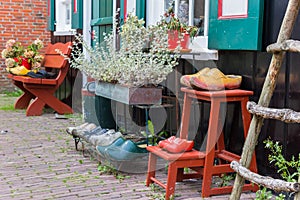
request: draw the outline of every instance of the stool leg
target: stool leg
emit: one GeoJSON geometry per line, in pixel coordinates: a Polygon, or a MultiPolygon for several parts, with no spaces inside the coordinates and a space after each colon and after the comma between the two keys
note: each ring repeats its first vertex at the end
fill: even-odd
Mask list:
{"type": "Polygon", "coordinates": [[[191,97],[189,97],[187,93],[185,93],[184,98],[183,108],[182,115],[180,130],[180,138],[185,139],[187,138],[189,125],[190,116],[191,104],[192,100],[191,97]]]}
{"type": "Polygon", "coordinates": [[[150,152],[149,154],[148,169],[146,181],[146,186],[148,186],[152,183],[154,182],[150,179],[153,177],[154,179],[155,175],[156,167],[157,160],[157,156],[150,152]]]}
{"type": "Polygon", "coordinates": [[[220,125],[221,126],[219,118],[220,110],[220,106],[221,102],[216,100],[212,100],[211,103],[210,115],[209,122],[207,137],[206,155],[205,160],[203,175],[202,186],[202,197],[206,197],[210,196],[211,187],[212,179],[212,174],[214,162],[215,146],[218,140],[218,131],[221,131],[220,125]]]}
{"type": "Polygon", "coordinates": [[[170,196],[173,195],[174,195],[175,189],[176,180],[177,176],[177,170],[178,170],[176,165],[176,161],[172,162],[169,163],[168,172],[167,182],[166,189],[166,194],[165,199],[168,200],[169,200],[170,196]]]}

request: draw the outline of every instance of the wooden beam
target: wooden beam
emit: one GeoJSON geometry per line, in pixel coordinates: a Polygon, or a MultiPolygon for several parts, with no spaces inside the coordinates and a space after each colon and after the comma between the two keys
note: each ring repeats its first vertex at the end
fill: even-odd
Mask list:
{"type": "Polygon", "coordinates": [[[294,40],[287,40],[281,43],[276,43],[272,44],[267,47],[267,52],[272,53],[278,53],[282,51],[296,52],[300,52],[300,41],[294,40]]]}
{"type": "Polygon", "coordinates": [[[247,180],[251,181],[253,183],[260,185],[278,192],[284,191],[289,192],[299,192],[300,190],[300,183],[291,182],[287,182],[280,179],[275,179],[271,177],[263,176],[260,175],[256,173],[252,172],[248,169],[244,167],[239,163],[236,161],[232,161],[230,165],[231,168],[241,176],[247,180]]]}
{"type": "Polygon", "coordinates": [[[248,102],[247,104],[247,108],[250,113],[265,118],[272,119],[276,119],[282,121],[286,123],[300,123],[300,112],[296,112],[290,109],[278,109],[265,107],[258,105],[254,102],[248,102]]]}

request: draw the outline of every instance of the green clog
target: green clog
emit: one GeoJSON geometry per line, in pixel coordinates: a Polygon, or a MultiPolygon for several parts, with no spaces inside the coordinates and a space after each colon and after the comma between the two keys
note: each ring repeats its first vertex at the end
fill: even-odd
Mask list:
{"type": "Polygon", "coordinates": [[[99,145],[96,146],[96,149],[99,154],[103,157],[107,156],[105,154],[106,149],[110,147],[117,147],[123,144],[126,140],[122,137],[119,137],[117,138],[108,145],[103,146],[99,145]]]}
{"type": "Polygon", "coordinates": [[[114,145],[115,146],[110,146],[105,149],[105,157],[111,160],[116,161],[127,161],[134,160],[141,157],[148,156],[148,152],[145,148],[141,148],[135,143],[131,140],[126,140],[125,142],[118,146],[114,145]]]}

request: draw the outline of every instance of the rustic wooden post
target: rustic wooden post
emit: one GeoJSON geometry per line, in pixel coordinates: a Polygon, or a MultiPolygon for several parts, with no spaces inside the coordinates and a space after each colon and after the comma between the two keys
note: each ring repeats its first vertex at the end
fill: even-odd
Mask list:
{"type": "MultiPolygon", "coordinates": [[[[294,200],[300,200],[300,192],[298,192],[295,196],[294,200]]],[[[300,183],[300,175],[298,178],[298,183],[300,183]]]]}
{"type": "MultiPolygon", "coordinates": [[[[272,59],[270,63],[269,68],[263,87],[259,100],[258,105],[268,107],[275,88],[278,75],[281,67],[285,52],[281,51],[273,54],[272,59]]],[[[251,122],[247,137],[244,144],[243,151],[241,156],[240,163],[243,167],[249,168],[252,157],[258,138],[261,128],[263,124],[263,118],[254,115],[251,122]]],[[[278,36],[277,43],[281,43],[290,38],[298,13],[300,4],[300,0],[290,0],[288,4],[287,8],[281,27],[280,31],[278,36]]],[[[229,200],[235,200],[240,199],[240,197],[244,183],[244,178],[237,174],[231,195],[229,200]]]]}

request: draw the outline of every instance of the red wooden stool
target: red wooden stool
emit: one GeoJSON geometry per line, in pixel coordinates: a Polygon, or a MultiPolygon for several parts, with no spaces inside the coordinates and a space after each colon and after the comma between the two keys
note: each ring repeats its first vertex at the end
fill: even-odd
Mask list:
{"type": "MultiPolygon", "coordinates": [[[[169,153],[156,146],[148,146],[147,149],[149,153],[148,171],[146,181],[146,185],[148,186],[152,183],[156,183],[166,189],[166,199],[168,199],[174,194],[176,181],[181,181],[188,178],[202,178],[202,197],[208,197],[212,195],[230,193],[232,189],[232,186],[219,187],[211,188],[212,176],[235,172],[230,167],[230,162],[234,160],[239,162],[240,156],[225,150],[223,130],[223,125],[220,114],[221,103],[232,102],[240,102],[242,115],[244,133],[244,137],[246,137],[250,124],[251,116],[245,107],[250,95],[253,95],[253,92],[239,89],[235,90],[211,91],[198,91],[186,88],[181,88],[181,91],[184,92],[184,100],[182,118],[182,122],[180,132],[180,138],[187,139],[192,99],[196,99],[209,102],[211,103],[209,123],[207,135],[206,148],[205,152],[193,150],[194,151],[177,154],[169,153]],[[167,183],[164,184],[155,178],[156,163],[157,157],[159,157],[167,161],[169,165],[167,183]],[[183,173],[183,168],[190,168],[196,171],[196,173],[188,174],[183,173]],[[218,164],[215,164],[215,159],[219,160],[218,164]]],[[[256,191],[259,187],[250,183],[243,186],[243,191],[247,190],[256,191]]],[[[255,154],[253,156],[250,168],[253,172],[257,172],[255,154]]]]}

